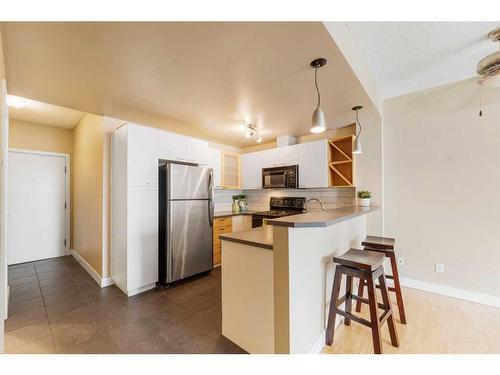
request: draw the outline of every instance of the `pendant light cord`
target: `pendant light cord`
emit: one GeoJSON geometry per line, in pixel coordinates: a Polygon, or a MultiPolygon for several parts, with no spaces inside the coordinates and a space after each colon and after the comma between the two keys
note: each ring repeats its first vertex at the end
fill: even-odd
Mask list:
{"type": "Polygon", "coordinates": [[[359,126],[359,132],[356,137],[356,139],[358,139],[361,133],[362,129],[361,123],[359,122],[358,115],[358,110],[355,110],[355,113],[356,121],[359,126]]]}
{"type": "Polygon", "coordinates": [[[320,99],[321,101],[320,93],[317,81],[317,79],[318,65],[316,65],[315,70],[315,85],[317,92],[318,100],[318,104],[317,106],[319,109],[320,105],[320,99]]]}

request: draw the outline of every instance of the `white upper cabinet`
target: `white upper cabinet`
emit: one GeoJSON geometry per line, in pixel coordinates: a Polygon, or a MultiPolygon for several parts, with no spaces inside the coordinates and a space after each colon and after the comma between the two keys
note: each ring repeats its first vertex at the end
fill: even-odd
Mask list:
{"type": "Polygon", "coordinates": [[[260,158],[261,168],[267,168],[279,166],[279,157],[278,150],[279,149],[275,148],[274,149],[270,149],[258,152],[256,153],[260,154],[260,158]]]}
{"type": "Polygon", "coordinates": [[[299,145],[290,145],[292,146],[280,147],[276,149],[278,150],[279,164],[282,166],[297,165],[299,162],[299,145]]]}
{"type": "Polygon", "coordinates": [[[187,137],[178,134],[160,130],[158,138],[158,153],[159,159],[186,162],[186,155],[187,137]]]}
{"type": "Polygon", "coordinates": [[[208,165],[207,161],[209,150],[208,142],[196,138],[186,137],[186,161],[190,163],[196,163],[202,165],[208,165]]]}
{"type": "Polygon", "coordinates": [[[207,163],[208,167],[213,168],[213,177],[214,181],[213,184],[215,189],[222,189],[221,174],[221,165],[222,159],[221,150],[213,148],[208,148],[208,152],[207,163]]]}
{"type": "Polygon", "coordinates": [[[254,152],[252,153],[242,154],[241,158],[242,168],[242,189],[262,189],[262,168],[264,167],[262,162],[263,158],[263,152],[254,152]]]}
{"type": "Polygon", "coordinates": [[[324,140],[302,143],[298,145],[299,155],[299,188],[315,188],[328,187],[328,142],[325,138],[324,140]]]}
{"type": "Polygon", "coordinates": [[[128,185],[133,186],[154,186],[158,185],[158,130],[154,128],[128,123],[127,128],[128,133],[127,136],[128,148],[127,152],[128,166],[127,171],[128,185]]]}
{"type": "Polygon", "coordinates": [[[261,160],[261,164],[262,168],[276,167],[281,166],[297,165],[299,162],[299,154],[298,145],[294,145],[290,146],[280,147],[257,152],[255,154],[260,154],[261,160]]]}

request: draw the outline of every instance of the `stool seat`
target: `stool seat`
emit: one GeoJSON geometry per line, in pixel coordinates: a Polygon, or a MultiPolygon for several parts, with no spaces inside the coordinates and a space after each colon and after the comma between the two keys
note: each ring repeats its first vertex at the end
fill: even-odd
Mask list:
{"type": "Polygon", "coordinates": [[[379,268],[383,264],[385,257],[385,255],[377,252],[365,250],[353,249],[347,250],[347,252],[340,256],[334,257],[333,260],[335,263],[349,267],[369,271],[373,271],[379,268]]]}
{"type": "Polygon", "coordinates": [[[384,237],[371,236],[367,236],[365,240],[363,242],[362,240],[362,245],[368,248],[372,248],[375,249],[379,248],[389,250],[394,250],[395,240],[396,239],[384,237]]]}

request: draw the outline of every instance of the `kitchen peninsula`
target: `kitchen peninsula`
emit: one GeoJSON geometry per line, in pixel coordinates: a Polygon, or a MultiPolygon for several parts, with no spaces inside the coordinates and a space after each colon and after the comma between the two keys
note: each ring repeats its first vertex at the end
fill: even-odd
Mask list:
{"type": "Polygon", "coordinates": [[[351,206],[331,210],[310,212],[267,221],[270,225],[241,232],[221,235],[222,247],[222,334],[250,353],[318,353],[324,345],[324,332],[332,284],[334,267],[332,258],[347,251],[350,247],[358,247],[366,235],[367,214],[376,211],[379,207],[363,207],[351,206]]]}

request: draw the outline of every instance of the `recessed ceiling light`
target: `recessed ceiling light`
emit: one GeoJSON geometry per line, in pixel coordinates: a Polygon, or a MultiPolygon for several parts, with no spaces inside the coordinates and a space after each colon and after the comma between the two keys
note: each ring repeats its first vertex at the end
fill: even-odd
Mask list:
{"type": "Polygon", "coordinates": [[[21,97],[10,95],[8,95],[7,98],[7,104],[12,107],[21,107],[26,105],[27,104],[27,100],[21,97]]]}

